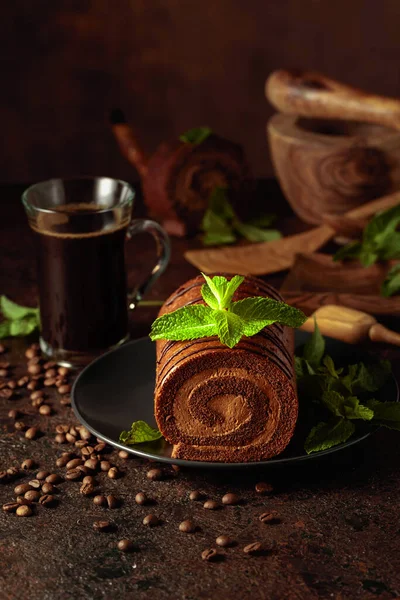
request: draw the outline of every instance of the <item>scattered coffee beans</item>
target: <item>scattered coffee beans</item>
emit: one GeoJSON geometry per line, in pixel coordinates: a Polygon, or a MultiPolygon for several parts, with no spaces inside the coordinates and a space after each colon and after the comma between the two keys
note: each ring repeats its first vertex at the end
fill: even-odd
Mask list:
{"type": "Polygon", "coordinates": [[[198,501],[203,499],[204,498],[204,494],[197,490],[192,490],[189,495],[189,499],[192,501],[198,501]]]}
{"type": "Polygon", "coordinates": [[[80,493],[86,496],[94,495],[93,494],[95,489],[93,484],[89,483],[83,483],[80,488],[80,493]]]}
{"type": "Polygon", "coordinates": [[[44,416],[50,416],[52,412],[52,408],[48,405],[46,404],[42,404],[39,408],[39,413],[44,416]]]}
{"type": "Polygon", "coordinates": [[[16,510],[16,512],[17,516],[24,517],[28,517],[32,515],[34,513],[33,512],[29,505],[20,505],[16,510]]]}
{"type": "Polygon", "coordinates": [[[238,495],[234,493],[226,493],[222,498],[222,503],[225,505],[235,505],[239,503],[241,501],[238,495]]]}
{"type": "Polygon", "coordinates": [[[118,507],[120,503],[118,499],[114,496],[113,495],[109,495],[106,497],[108,508],[110,509],[114,509],[118,507]]]}
{"type": "Polygon", "coordinates": [[[83,476],[83,474],[81,470],[77,468],[75,469],[68,470],[65,476],[67,480],[71,481],[75,481],[80,480],[83,476]]]}
{"type": "Polygon", "coordinates": [[[54,473],[47,476],[45,481],[48,483],[55,484],[57,484],[62,483],[63,479],[60,475],[54,473]]]}
{"type": "Polygon", "coordinates": [[[28,373],[35,375],[39,374],[42,370],[42,368],[40,364],[30,364],[27,369],[28,373]]]}
{"type": "Polygon", "coordinates": [[[281,521],[277,513],[273,512],[265,512],[259,516],[259,519],[262,523],[271,525],[280,523],[281,521]]]}
{"type": "Polygon", "coordinates": [[[32,348],[28,348],[25,353],[25,357],[29,359],[31,359],[37,356],[38,355],[38,351],[36,349],[32,348]]]}
{"type": "Polygon", "coordinates": [[[120,473],[118,469],[115,467],[111,467],[108,472],[107,474],[109,478],[114,479],[116,479],[120,477],[120,473]]]}
{"type": "Polygon", "coordinates": [[[65,375],[66,377],[69,373],[69,369],[66,367],[59,367],[58,370],[58,374],[64,377],[65,375]]]}
{"type": "Polygon", "coordinates": [[[107,500],[105,496],[100,495],[96,495],[93,499],[93,503],[98,506],[106,506],[107,504],[107,500]]]}
{"type": "Polygon", "coordinates": [[[41,489],[43,494],[52,494],[56,492],[56,489],[53,484],[46,482],[42,485],[42,487],[41,489]]]}
{"type": "Polygon", "coordinates": [[[56,433],[67,433],[69,430],[69,425],[63,424],[58,424],[55,429],[56,433]]]}
{"type": "Polygon", "coordinates": [[[24,422],[20,421],[15,421],[14,426],[14,428],[18,431],[25,431],[27,427],[26,426],[24,422]]]}
{"type": "Polygon", "coordinates": [[[7,399],[7,400],[11,398],[13,395],[13,389],[7,388],[2,388],[4,389],[0,389],[0,398],[7,399]]]}
{"type": "Polygon", "coordinates": [[[90,475],[86,475],[83,479],[83,484],[88,484],[95,485],[96,482],[94,477],[90,475]]]}
{"type": "Polygon", "coordinates": [[[118,549],[123,552],[130,552],[132,551],[134,547],[132,542],[130,540],[126,539],[123,539],[119,541],[117,545],[118,549]]]}
{"type": "Polygon", "coordinates": [[[66,435],[61,433],[59,433],[54,437],[55,442],[61,444],[66,443],[66,435]]]}
{"type": "Polygon", "coordinates": [[[27,499],[23,496],[17,496],[16,499],[17,503],[21,505],[30,505],[31,503],[31,501],[27,499]]]}
{"type": "Polygon", "coordinates": [[[21,468],[24,470],[29,470],[34,468],[35,464],[35,463],[32,459],[28,458],[30,459],[25,459],[21,464],[21,468]]]}
{"type": "Polygon", "coordinates": [[[64,384],[66,385],[61,385],[58,389],[59,393],[63,395],[66,394],[70,393],[71,389],[71,386],[68,384],[64,384]]]}
{"type": "Polygon", "coordinates": [[[195,532],[196,528],[196,527],[193,522],[189,520],[184,520],[186,521],[181,522],[179,526],[179,530],[182,532],[187,533],[191,533],[195,532]]]}
{"type": "Polygon", "coordinates": [[[229,547],[233,545],[234,543],[234,541],[229,536],[225,535],[221,535],[216,538],[216,544],[221,547],[229,547]]]}
{"type": "Polygon", "coordinates": [[[23,495],[28,491],[32,489],[33,489],[29,484],[25,483],[24,484],[20,484],[15,487],[14,490],[15,495],[23,495]]]}
{"type": "Polygon", "coordinates": [[[8,502],[2,506],[2,510],[7,513],[11,513],[16,512],[16,511],[20,505],[16,502],[8,502]]]}
{"type": "Polygon", "coordinates": [[[129,459],[130,455],[131,454],[127,451],[125,450],[121,450],[118,452],[118,456],[122,459],[127,460],[125,459],[129,459]]]}
{"type": "Polygon", "coordinates": [[[31,380],[27,385],[27,389],[30,391],[32,391],[36,390],[39,386],[39,382],[35,380],[31,380]]]}
{"type": "Polygon", "coordinates": [[[20,473],[18,467],[11,467],[6,470],[7,474],[10,478],[14,478],[18,476],[20,473]]]}
{"type": "Polygon", "coordinates": [[[31,440],[35,440],[33,439],[37,438],[39,432],[37,428],[35,427],[30,427],[25,433],[25,438],[31,440]]]}
{"type": "Polygon", "coordinates": [[[153,468],[155,469],[150,469],[147,473],[147,478],[148,478],[153,481],[158,481],[162,479],[163,479],[163,474],[162,470],[158,468],[153,468]]]}
{"type": "Polygon", "coordinates": [[[247,554],[254,555],[262,552],[263,551],[263,547],[261,543],[259,542],[254,542],[252,543],[247,545],[243,548],[243,552],[247,554]]]}
{"type": "MultiPolygon", "coordinates": [[[[95,459],[91,459],[91,458],[84,462],[84,466],[93,471],[95,471],[98,469],[99,465],[99,461],[95,459]]],[[[117,478],[115,477],[113,477],[109,475],[109,477],[113,478],[117,478]]]]}
{"type": "Polygon", "coordinates": [[[144,505],[149,503],[150,501],[146,494],[142,492],[139,492],[135,497],[135,502],[139,505],[144,505]]]}
{"type": "Polygon", "coordinates": [[[211,549],[207,549],[202,552],[201,556],[204,561],[211,562],[216,560],[218,556],[217,550],[213,548],[209,548],[211,549]]]}
{"type": "Polygon", "coordinates": [[[38,491],[34,490],[29,490],[24,494],[24,498],[28,500],[30,502],[37,502],[39,499],[41,495],[42,494],[38,491]]]}
{"type": "Polygon", "coordinates": [[[219,503],[213,500],[208,500],[204,503],[203,507],[206,509],[211,510],[215,510],[219,508],[219,503]]]}
{"type": "Polygon", "coordinates": [[[18,387],[24,387],[29,381],[29,377],[27,376],[22,376],[17,382],[18,387]]]}
{"type": "Polygon", "coordinates": [[[73,458],[66,463],[66,466],[67,470],[75,469],[78,466],[83,464],[83,460],[79,458],[73,458]]]}
{"type": "Polygon", "coordinates": [[[46,400],[42,397],[36,399],[31,401],[32,406],[35,408],[39,408],[45,401],[46,400]]]}
{"type": "Polygon", "coordinates": [[[95,530],[101,532],[106,532],[111,530],[112,528],[112,526],[110,522],[108,521],[95,521],[93,524],[94,531],[95,530]]]}
{"type": "Polygon", "coordinates": [[[258,494],[263,495],[267,495],[272,493],[273,491],[273,487],[270,483],[264,482],[260,482],[255,485],[255,490],[258,494]]]}
{"type": "Polygon", "coordinates": [[[101,471],[109,471],[111,467],[111,463],[108,461],[101,461],[100,463],[100,467],[101,471]]]}
{"type": "Polygon", "coordinates": [[[33,489],[37,490],[40,489],[41,485],[41,482],[37,478],[30,481],[29,482],[29,486],[33,489]]]}
{"type": "Polygon", "coordinates": [[[43,494],[39,499],[39,503],[42,505],[47,508],[55,505],[56,504],[56,500],[54,496],[50,494],[43,494]]]}
{"type": "Polygon", "coordinates": [[[50,473],[48,471],[40,470],[36,475],[36,479],[40,480],[38,481],[45,480],[46,478],[50,473]]]}
{"type": "Polygon", "coordinates": [[[152,527],[156,526],[160,524],[160,522],[157,516],[153,514],[148,514],[143,520],[143,524],[147,526],[152,527]]]}

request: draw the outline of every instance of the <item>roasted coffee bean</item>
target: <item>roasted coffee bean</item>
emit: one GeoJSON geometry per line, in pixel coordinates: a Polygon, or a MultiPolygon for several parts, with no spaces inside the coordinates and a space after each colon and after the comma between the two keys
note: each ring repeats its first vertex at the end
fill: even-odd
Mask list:
{"type": "Polygon", "coordinates": [[[29,470],[34,468],[35,467],[35,463],[32,458],[31,460],[29,457],[29,459],[25,459],[21,464],[21,468],[24,470],[29,470]]]}
{"type": "Polygon", "coordinates": [[[92,495],[94,493],[95,489],[93,484],[91,483],[83,483],[80,488],[80,493],[86,496],[92,495]]]}
{"type": "Polygon", "coordinates": [[[59,484],[63,482],[63,478],[59,475],[54,473],[47,476],[45,481],[48,483],[55,484],[59,484]]]}
{"type": "Polygon", "coordinates": [[[24,498],[31,502],[37,502],[39,499],[41,495],[42,494],[38,491],[34,490],[29,490],[24,494],[24,498]]]}
{"type": "Polygon", "coordinates": [[[272,493],[273,491],[273,487],[270,483],[264,482],[260,482],[255,485],[255,490],[258,494],[263,495],[267,495],[272,493]]]}
{"type": "Polygon", "coordinates": [[[41,485],[41,481],[36,478],[29,481],[29,485],[32,489],[36,490],[40,489],[41,485]]]}
{"type": "Polygon", "coordinates": [[[32,406],[36,408],[38,408],[44,404],[45,400],[43,397],[41,397],[31,401],[32,406]]]}
{"type": "Polygon", "coordinates": [[[218,553],[216,549],[212,548],[208,549],[207,549],[202,552],[201,556],[204,561],[210,562],[215,561],[218,557],[218,553]]]}
{"type": "Polygon", "coordinates": [[[33,489],[29,484],[25,483],[24,484],[20,484],[15,487],[14,490],[15,495],[23,495],[28,491],[32,489],[33,489]]]}
{"type": "Polygon", "coordinates": [[[89,459],[84,462],[84,466],[93,471],[97,470],[99,465],[99,461],[94,459],[89,459]]]}
{"type": "Polygon", "coordinates": [[[156,526],[160,524],[160,522],[157,516],[153,514],[148,514],[143,520],[143,524],[147,526],[152,527],[156,526]]]}
{"type": "Polygon", "coordinates": [[[66,464],[66,466],[67,470],[74,469],[78,466],[83,464],[83,460],[79,458],[73,458],[73,459],[68,461],[66,464]]]}
{"type": "Polygon", "coordinates": [[[121,459],[125,459],[125,460],[129,458],[130,457],[130,453],[124,450],[120,450],[118,453],[118,455],[121,459]]]}
{"type": "Polygon", "coordinates": [[[12,390],[15,390],[17,387],[17,382],[14,380],[9,380],[7,383],[7,387],[12,390]]]}
{"type": "Polygon", "coordinates": [[[237,494],[233,493],[226,493],[222,498],[222,503],[225,505],[235,505],[241,502],[240,498],[237,494]]]}
{"type": "Polygon", "coordinates": [[[90,475],[86,475],[83,479],[83,483],[86,484],[90,484],[95,485],[96,483],[95,479],[94,477],[90,475]]]}
{"type": "Polygon", "coordinates": [[[67,471],[65,476],[67,480],[74,481],[76,481],[82,479],[83,475],[82,471],[77,468],[67,471]]]}
{"type": "Polygon", "coordinates": [[[57,366],[55,362],[51,361],[44,363],[43,367],[47,370],[53,368],[57,366]]]}
{"type": "Polygon", "coordinates": [[[54,437],[55,442],[61,444],[66,443],[66,435],[61,433],[57,433],[59,434],[56,434],[55,439],[54,437]]]}
{"type": "Polygon", "coordinates": [[[107,474],[109,478],[114,479],[115,479],[119,478],[121,474],[117,467],[111,467],[107,474]]]}
{"type": "Polygon", "coordinates": [[[42,404],[39,408],[39,413],[44,416],[50,416],[52,412],[52,408],[48,405],[46,404],[42,404]]]}
{"type": "MultiPolygon", "coordinates": [[[[82,456],[86,457],[90,457],[94,452],[94,448],[92,446],[86,445],[88,446],[84,446],[81,448],[81,452],[82,456]]],[[[83,443],[87,443],[83,440],[79,440],[83,443]]]]}
{"type": "Polygon", "coordinates": [[[27,384],[27,388],[29,391],[33,391],[37,389],[39,386],[39,382],[34,380],[32,380],[27,384]]]}
{"type": "Polygon", "coordinates": [[[259,519],[262,523],[267,524],[272,524],[270,525],[276,524],[280,522],[280,518],[278,516],[276,512],[265,512],[259,516],[259,519]]]}
{"type": "Polygon", "coordinates": [[[82,476],[84,476],[89,474],[93,471],[84,465],[79,465],[79,466],[75,468],[82,473],[82,476]]]}
{"type": "Polygon", "coordinates": [[[18,411],[14,409],[13,409],[8,412],[8,417],[12,419],[17,419],[19,415],[18,411]]]}
{"type": "Polygon", "coordinates": [[[22,376],[17,382],[18,387],[24,387],[29,381],[29,377],[27,376],[22,376]]]}
{"type": "Polygon", "coordinates": [[[111,463],[108,461],[101,461],[100,463],[100,467],[101,471],[109,471],[111,467],[111,463]]]}
{"type": "Polygon", "coordinates": [[[20,473],[19,468],[17,467],[11,467],[6,470],[7,474],[10,478],[14,478],[18,476],[20,473]]]}
{"type": "Polygon", "coordinates": [[[146,494],[142,492],[140,492],[136,494],[135,499],[136,503],[140,505],[144,505],[150,503],[150,501],[146,494]]]}
{"type": "Polygon", "coordinates": [[[85,427],[80,427],[79,432],[79,434],[82,440],[86,440],[87,441],[91,439],[92,437],[92,435],[89,430],[85,427]]]}
{"type": "Polygon", "coordinates": [[[39,374],[42,370],[42,368],[40,364],[30,364],[27,369],[28,373],[35,375],[39,374]]]}
{"type": "Polygon", "coordinates": [[[216,539],[216,544],[221,547],[229,547],[233,545],[234,543],[234,541],[228,536],[223,534],[223,535],[218,536],[216,539]]]}
{"type": "Polygon", "coordinates": [[[21,505],[30,505],[31,503],[31,501],[27,499],[23,496],[17,496],[16,499],[17,503],[21,505]]]}
{"type": "Polygon", "coordinates": [[[9,476],[6,471],[0,471],[0,483],[5,483],[9,480],[9,476]]]}
{"type": "Polygon", "coordinates": [[[58,370],[58,374],[64,377],[68,375],[70,371],[69,370],[67,367],[59,367],[58,370]]]}
{"type": "Polygon", "coordinates": [[[58,458],[55,463],[57,467],[63,467],[67,465],[70,460],[71,460],[69,456],[62,456],[58,458]]]}
{"type": "Polygon", "coordinates": [[[29,505],[20,505],[16,510],[16,512],[17,516],[22,517],[28,517],[32,515],[34,513],[33,512],[29,505]]]}
{"type": "Polygon", "coordinates": [[[186,521],[181,522],[179,526],[179,531],[186,533],[191,533],[195,532],[196,528],[196,527],[192,521],[190,520],[184,520],[186,521]]]}
{"type": "Polygon", "coordinates": [[[260,553],[263,551],[263,545],[259,542],[253,542],[253,543],[246,545],[243,549],[244,553],[252,555],[260,553]]]}
{"type": "Polygon", "coordinates": [[[25,438],[31,440],[35,440],[33,439],[37,438],[39,432],[37,428],[35,427],[30,427],[25,433],[25,438]]]}
{"type": "Polygon", "coordinates": [[[40,481],[45,480],[46,478],[50,473],[48,471],[42,470],[36,474],[36,479],[40,481]]]}
{"type": "Polygon", "coordinates": [[[82,450],[82,449],[88,445],[88,442],[86,440],[78,439],[80,440],[76,440],[74,444],[77,448],[82,450]]]}
{"type": "Polygon", "coordinates": [[[180,466],[178,465],[173,464],[172,466],[171,464],[171,468],[175,473],[179,473],[181,469],[180,470],[180,466]]]}
{"type": "Polygon", "coordinates": [[[36,365],[41,363],[42,361],[42,359],[38,356],[36,356],[27,361],[27,366],[36,365]]]}
{"type": "Polygon", "coordinates": [[[58,388],[58,392],[63,395],[65,394],[69,394],[71,391],[71,386],[68,384],[64,384],[58,388]]]}
{"type": "Polygon", "coordinates": [[[75,443],[76,439],[76,436],[73,435],[69,432],[65,434],[66,441],[68,441],[70,443],[75,443]]]}
{"type": "Polygon", "coordinates": [[[2,353],[6,352],[6,347],[2,344],[0,342],[0,354],[4,354],[2,353]]]}
{"type": "Polygon", "coordinates": [[[45,507],[49,507],[54,506],[56,502],[56,498],[53,495],[49,494],[45,494],[41,496],[39,500],[39,503],[45,507]]]}
{"type": "Polygon", "coordinates": [[[120,504],[120,502],[116,497],[112,495],[108,495],[106,498],[108,507],[109,509],[113,509],[117,508],[120,504]]]}
{"type": "Polygon", "coordinates": [[[43,383],[45,387],[51,387],[55,385],[56,381],[56,379],[54,378],[45,378],[43,383]]]}
{"type": "Polygon", "coordinates": [[[45,375],[46,379],[51,379],[56,377],[57,376],[57,372],[55,368],[50,368],[45,371],[45,375]]]}
{"type": "Polygon", "coordinates": [[[155,469],[150,469],[147,473],[147,478],[153,481],[157,481],[163,479],[163,472],[162,470],[158,468],[153,468],[155,469]]]}
{"type": "Polygon", "coordinates": [[[0,389],[0,398],[8,400],[13,396],[14,391],[8,387],[9,388],[6,388],[0,389]]]}
{"type": "Polygon", "coordinates": [[[26,350],[25,355],[26,358],[31,359],[35,357],[39,354],[38,350],[35,349],[31,347],[26,350]]]}
{"type": "Polygon", "coordinates": [[[42,372],[36,375],[30,375],[30,380],[32,381],[36,381],[41,382],[42,379],[43,381],[44,375],[42,372]]]}
{"type": "Polygon", "coordinates": [[[16,502],[8,502],[2,506],[2,510],[7,513],[11,513],[16,512],[16,511],[20,505],[16,502]]]}
{"type": "Polygon", "coordinates": [[[204,503],[203,507],[206,509],[210,510],[214,510],[218,509],[220,505],[216,501],[212,500],[208,500],[204,503]]]}
{"type": "Polygon", "coordinates": [[[56,433],[67,433],[69,430],[69,425],[63,424],[58,424],[55,428],[56,433]]]}
{"type": "Polygon", "coordinates": [[[16,421],[14,424],[14,428],[18,431],[25,431],[27,427],[25,423],[22,421],[16,421]]]}
{"type": "Polygon", "coordinates": [[[7,361],[0,361],[0,368],[5,369],[9,369],[11,367],[11,363],[7,361]]]}
{"type": "Polygon", "coordinates": [[[106,532],[111,530],[112,528],[112,526],[110,522],[108,521],[95,521],[93,524],[93,528],[97,531],[102,532],[106,532]]]}
{"type": "Polygon", "coordinates": [[[46,482],[42,485],[42,487],[41,489],[43,494],[52,494],[56,492],[56,489],[52,483],[46,482]]]}
{"type": "Polygon", "coordinates": [[[130,552],[134,549],[134,545],[133,544],[130,540],[126,539],[121,539],[117,544],[118,549],[123,552],[130,552]]]}
{"type": "Polygon", "coordinates": [[[0,377],[7,377],[8,373],[7,369],[0,368],[0,377]]]}
{"type": "Polygon", "coordinates": [[[97,444],[94,447],[94,451],[97,453],[102,453],[106,448],[106,444],[102,442],[97,444]]]}
{"type": "Polygon", "coordinates": [[[67,406],[71,405],[71,398],[68,396],[63,396],[60,400],[60,404],[63,405],[67,406]]]}
{"type": "Polygon", "coordinates": [[[105,496],[101,495],[96,495],[93,499],[93,503],[98,506],[106,506],[107,504],[107,500],[105,496]]]}

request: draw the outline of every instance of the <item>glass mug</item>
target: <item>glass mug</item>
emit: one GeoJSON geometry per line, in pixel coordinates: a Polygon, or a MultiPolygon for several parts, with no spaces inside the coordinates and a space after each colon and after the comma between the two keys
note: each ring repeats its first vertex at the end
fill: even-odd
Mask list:
{"type": "Polygon", "coordinates": [[[108,178],[87,178],[75,179],[54,179],[32,185],[23,194],[22,199],[30,226],[34,233],[37,252],[39,298],[41,326],[40,345],[45,355],[59,364],[67,366],[80,366],[88,363],[95,356],[128,340],[128,306],[133,309],[165,269],[171,256],[168,236],[156,222],[143,219],[130,220],[135,192],[128,183],[108,178]],[[157,249],[157,262],[145,282],[132,291],[127,292],[125,265],[125,240],[141,232],[148,232],[155,238],[157,249]]]}

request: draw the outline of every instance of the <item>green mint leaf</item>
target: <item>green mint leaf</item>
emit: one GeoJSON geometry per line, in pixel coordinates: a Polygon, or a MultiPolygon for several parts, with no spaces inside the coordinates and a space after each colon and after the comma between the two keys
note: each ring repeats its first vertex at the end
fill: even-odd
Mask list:
{"type": "Polygon", "coordinates": [[[10,337],[10,325],[11,321],[7,321],[2,321],[0,324],[0,339],[10,337]]]}
{"type": "Polygon", "coordinates": [[[356,241],[348,244],[342,247],[337,251],[333,257],[333,261],[340,261],[353,258],[358,258],[360,254],[362,246],[361,242],[356,241]]]}
{"type": "Polygon", "coordinates": [[[359,255],[359,259],[361,263],[364,267],[368,267],[376,263],[376,262],[379,258],[379,254],[378,253],[371,250],[367,247],[362,247],[362,248],[359,255]]]}
{"type": "Polygon", "coordinates": [[[249,336],[254,335],[265,327],[277,322],[292,327],[298,327],[302,325],[306,319],[305,315],[301,311],[282,302],[277,301],[270,298],[260,297],[251,297],[233,303],[230,308],[230,311],[239,316],[242,320],[244,324],[244,335],[249,336]]]}
{"type": "Polygon", "coordinates": [[[230,244],[236,241],[236,237],[231,226],[220,217],[208,209],[203,218],[202,225],[202,229],[205,233],[202,239],[204,245],[209,246],[213,246],[230,244]]]}
{"type": "Polygon", "coordinates": [[[214,336],[218,334],[218,329],[215,320],[215,313],[210,307],[201,305],[193,305],[180,308],[173,312],[163,315],[155,320],[152,326],[150,336],[152,341],[159,339],[178,340],[198,339],[198,338],[214,336]]]}
{"type": "Polygon", "coordinates": [[[386,297],[392,296],[400,292],[400,263],[395,265],[389,270],[383,283],[381,289],[381,294],[386,297]]]}
{"type": "Polygon", "coordinates": [[[350,421],[341,417],[335,417],[327,423],[322,422],[312,429],[306,440],[304,448],[307,454],[328,449],[339,444],[347,441],[353,434],[355,430],[354,424],[350,421]]]}
{"type": "Polygon", "coordinates": [[[318,367],[320,364],[325,352],[325,341],[323,337],[320,332],[316,319],[314,317],[314,330],[311,336],[307,341],[304,347],[303,354],[303,358],[309,362],[313,367],[318,367]]]}
{"type": "Polygon", "coordinates": [[[336,370],[333,359],[328,355],[325,355],[322,362],[326,370],[333,378],[338,379],[340,375],[343,371],[343,369],[340,369],[336,370]]]}
{"type": "Polygon", "coordinates": [[[207,283],[203,285],[202,284],[201,292],[203,300],[204,300],[209,307],[215,310],[219,310],[219,301],[211,290],[209,285],[207,283]]]}
{"type": "Polygon", "coordinates": [[[236,216],[234,211],[229,201],[228,196],[228,188],[216,186],[210,194],[208,207],[211,212],[225,221],[234,219],[236,216]]]}
{"type": "Polygon", "coordinates": [[[38,328],[39,324],[38,317],[34,316],[24,318],[10,321],[9,326],[10,336],[24,336],[28,335],[33,332],[38,328]]]}
{"type": "Polygon", "coordinates": [[[359,419],[369,421],[374,417],[374,412],[368,407],[360,403],[359,399],[353,395],[349,397],[345,398],[343,405],[343,415],[348,419],[359,419]]]}
{"type": "Polygon", "coordinates": [[[387,380],[391,372],[391,366],[390,362],[386,360],[382,360],[382,361],[365,366],[364,363],[359,363],[352,368],[352,374],[355,373],[351,382],[351,392],[355,395],[365,392],[375,392],[382,387],[387,380]]]}
{"type": "Polygon", "coordinates": [[[240,340],[243,334],[243,322],[238,316],[231,312],[224,310],[219,310],[215,312],[215,317],[218,329],[218,335],[221,343],[232,349],[240,340]]]}
{"type": "Polygon", "coordinates": [[[397,226],[400,224],[400,204],[385,211],[378,213],[367,225],[364,230],[363,237],[363,241],[371,244],[378,250],[383,248],[386,244],[391,234],[396,231],[397,226]]]}
{"type": "Polygon", "coordinates": [[[201,143],[207,139],[212,133],[212,129],[206,126],[200,126],[202,127],[193,128],[187,131],[179,136],[179,140],[189,144],[197,145],[201,143]]]}
{"type": "Polygon", "coordinates": [[[267,228],[269,227],[276,221],[277,217],[276,215],[271,213],[272,214],[264,214],[251,219],[248,222],[249,225],[260,228],[267,228]]]}
{"type": "Polygon", "coordinates": [[[384,246],[380,252],[380,259],[385,260],[400,259],[400,232],[397,231],[389,235],[384,246]]]}
{"type": "Polygon", "coordinates": [[[3,294],[0,298],[0,310],[3,315],[6,319],[13,320],[21,319],[25,317],[32,316],[39,318],[39,309],[22,306],[15,303],[6,297],[3,294]]]}
{"type": "Polygon", "coordinates": [[[327,390],[322,393],[321,399],[323,403],[326,407],[333,415],[338,416],[345,416],[343,413],[344,396],[336,391],[332,390],[327,390]]]}
{"type": "Polygon", "coordinates": [[[380,402],[372,398],[367,404],[369,408],[373,411],[374,415],[374,421],[377,421],[379,424],[392,429],[400,430],[400,402],[380,402]]]}
{"type": "Polygon", "coordinates": [[[212,308],[223,309],[227,308],[230,306],[232,298],[235,292],[244,280],[243,276],[236,275],[228,281],[225,277],[219,276],[215,276],[211,278],[203,273],[202,274],[209,289],[206,294],[209,299],[211,294],[213,295],[218,304],[212,308]]]}
{"type": "Polygon", "coordinates": [[[261,242],[266,242],[279,239],[283,236],[281,234],[278,230],[270,229],[262,229],[253,225],[249,224],[243,223],[236,218],[233,224],[236,231],[243,237],[249,241],[254,243],[261,242]]]}
{"type": "Polygon", "coordinates": [[[130,431],[122,431],[118,439],[125,444],[128,445],[154,441],[162,438],[161,432],[157,429],[153,428],[143,421],[137,421],[132,423],[130,431]]]}

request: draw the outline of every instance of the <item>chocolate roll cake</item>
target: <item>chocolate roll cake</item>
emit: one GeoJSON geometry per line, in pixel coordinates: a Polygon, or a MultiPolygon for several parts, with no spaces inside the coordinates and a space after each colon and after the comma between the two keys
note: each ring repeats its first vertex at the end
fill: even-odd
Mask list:
{"type": "MultiPolygon", "coordinates": [[[[270,458],[282,452],[289,442],[293,434],[298,414],[298,404],[293,359],[293,330],[276,323],[264,329],[252,337],[243,337],[237,345],[231,349],[221,344],[217,337],[213,337],[182,341],[157,340],[157,367],[155,397],[155,414],[159,429],[167,440],[173,445],[173,457],[191,460],[228,462],[247,462],[270,458]]],[[[204,304],[201,294],[204,278],[200,275],[181,286],[164,304],[160,312],[160,316],[187,305],[204,304]]],[[[234,301],[254,296],[263,296],[283,301],[277,290],[258,279],[247,276],[234,295],[234,301]]]]}
{"type": "Polygon", "coordinates": [[[163,225],[169,233],[177,235],[194,234],[199,231],[204,214],[208,206],[210,195],[216,187],[227,188],[228,199],[241,217],[246,216],[243,212],[247,206],[252,187],[249,168],[246,162],[241,146],[216,135],[212,134],[199,144],[186,143],[179,141],[161,145],[147,163],[147,173],[142,179],[144,198],[152,216],[161,219],[163,225]]]}

